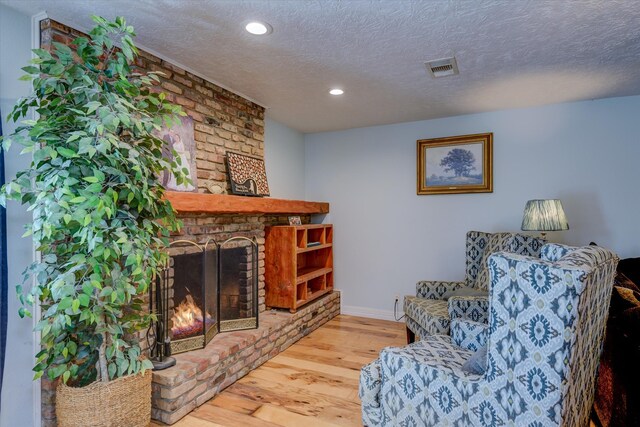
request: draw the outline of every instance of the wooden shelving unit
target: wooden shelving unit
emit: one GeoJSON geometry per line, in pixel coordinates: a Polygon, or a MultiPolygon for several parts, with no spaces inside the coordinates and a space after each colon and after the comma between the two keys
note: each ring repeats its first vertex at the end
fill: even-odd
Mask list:
{"type": "Polygon", "coordinates": [[[288,308],[293,314],[301,306],[333,290],[333,226],[329,224],[314,224],[299,226],[275,226],[266,228],[266,240],[265,244],[266,258],[265,262],[266,294],[266,306],[277,308],[288,308]]]}

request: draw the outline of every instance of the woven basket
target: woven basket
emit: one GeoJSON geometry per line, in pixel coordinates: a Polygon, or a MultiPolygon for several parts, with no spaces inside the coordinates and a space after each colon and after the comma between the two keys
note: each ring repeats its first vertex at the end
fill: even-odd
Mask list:
{"type": "Polygon", "coordinates": [[[77,388],[66,386],[61,381],[57,388],[56,401],[56,414],[59,427],[146,427],[150,425],[151,409],[151,385],[152,375],[151,370],[147,370],[144,375],[131,375],[108,382],[95,382],[85,387],[77,388]]]}

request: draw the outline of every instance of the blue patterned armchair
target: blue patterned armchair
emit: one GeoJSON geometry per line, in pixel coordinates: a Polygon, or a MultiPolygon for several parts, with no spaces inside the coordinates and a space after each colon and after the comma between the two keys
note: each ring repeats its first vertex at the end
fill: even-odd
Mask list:
{"type": "Polygon", "coordinates": [[[522,255],[538,257],[545,240],[537,237],[510,232],[490,233],[475,231],[469,231],[466,236],[466,269],[465,280],[461,282],[427,281],[419,281],[416,286],[416,296],[405,296],[404,303],[404,312],[406,316],[407,338],[408,343],[413,342],[416,335],[422,338],[432,334],[448,334],[452,318],[464,318],[486,324],[488,319],[488,296],[450,296],[456,291],[464,287],[486,291],[489,280],[487,265],[487,260],[490,255],[499,251],[511,252],[522,255]]]}
{"type": "Polygon", "coordinates": [[[595,381],[614,276],[618,258],[611,251],[595,246],[576,248],[553,244],[544,245],[540,259],[502,252],[490,256],[490,312],[488,326],[458,318],[451,326],[451,335],[429,335],[420,341],[402,348],[385,348],[379,358],[363,368],[361,372],[359,394],[362,401],[362,418],[365,426],[521,426],[532,427],[555,426],[587,426],[593,400],[595,381]],[[475,374],[463,369],[463,365],[473,354],[473,348],[484,344],[487,349],[484,374],[475,374]]]}

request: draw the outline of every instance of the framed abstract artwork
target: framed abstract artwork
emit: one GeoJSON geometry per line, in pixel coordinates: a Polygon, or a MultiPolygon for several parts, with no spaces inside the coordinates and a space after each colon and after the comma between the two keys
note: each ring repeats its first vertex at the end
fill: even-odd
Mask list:
{"type": "Polygon", "coordinates": [[[176,160],[176,155],[180,160],[180,168],[187,171],[187,175],[191,182],[178,184],[175,175],[169,171],[164,171],[160,177],[161,184],[168,190],[192,192],[198,191],[197,178],[196,149],[194,137],[194,128],[193,119],[188,116],[181,117],[180,122],[170,128],[164,126],[159,130],[153,132],[154,136],[166,141],[162,148],[163,156],[169,160],[176,160]]]}
{"type": "Polygon", "coordinates": [[[432,139],[417,140],[417,194],[421,195],[493,192],[492,162],[493,148],[493,133],[485,133],[481,134],[466,135],[432,139]]]}
{"type": "Polygon", "coordinates": [[[226,152],[227,165],[231,186],[231,191],[233,194],[250,196],[269,196],[269,188],[266,175],[265,165],[262,159],[252,157],[232,152],[226,152]]]}

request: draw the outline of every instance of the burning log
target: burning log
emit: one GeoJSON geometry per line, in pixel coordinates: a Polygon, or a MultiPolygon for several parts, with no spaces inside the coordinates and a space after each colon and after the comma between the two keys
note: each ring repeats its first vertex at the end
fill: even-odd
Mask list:
{"type": "MultiPolygon", "coordinates": [[[[203,316],[202,311],[197,305],[191,295],[187,295],[174,311],[174,314],[172,318],[172,336],[174,340],[185,338],[203,333],[203,316]]],[[[211,316],[207,312],[206,317],[207,323],[209,323],[211,316]]]]}

